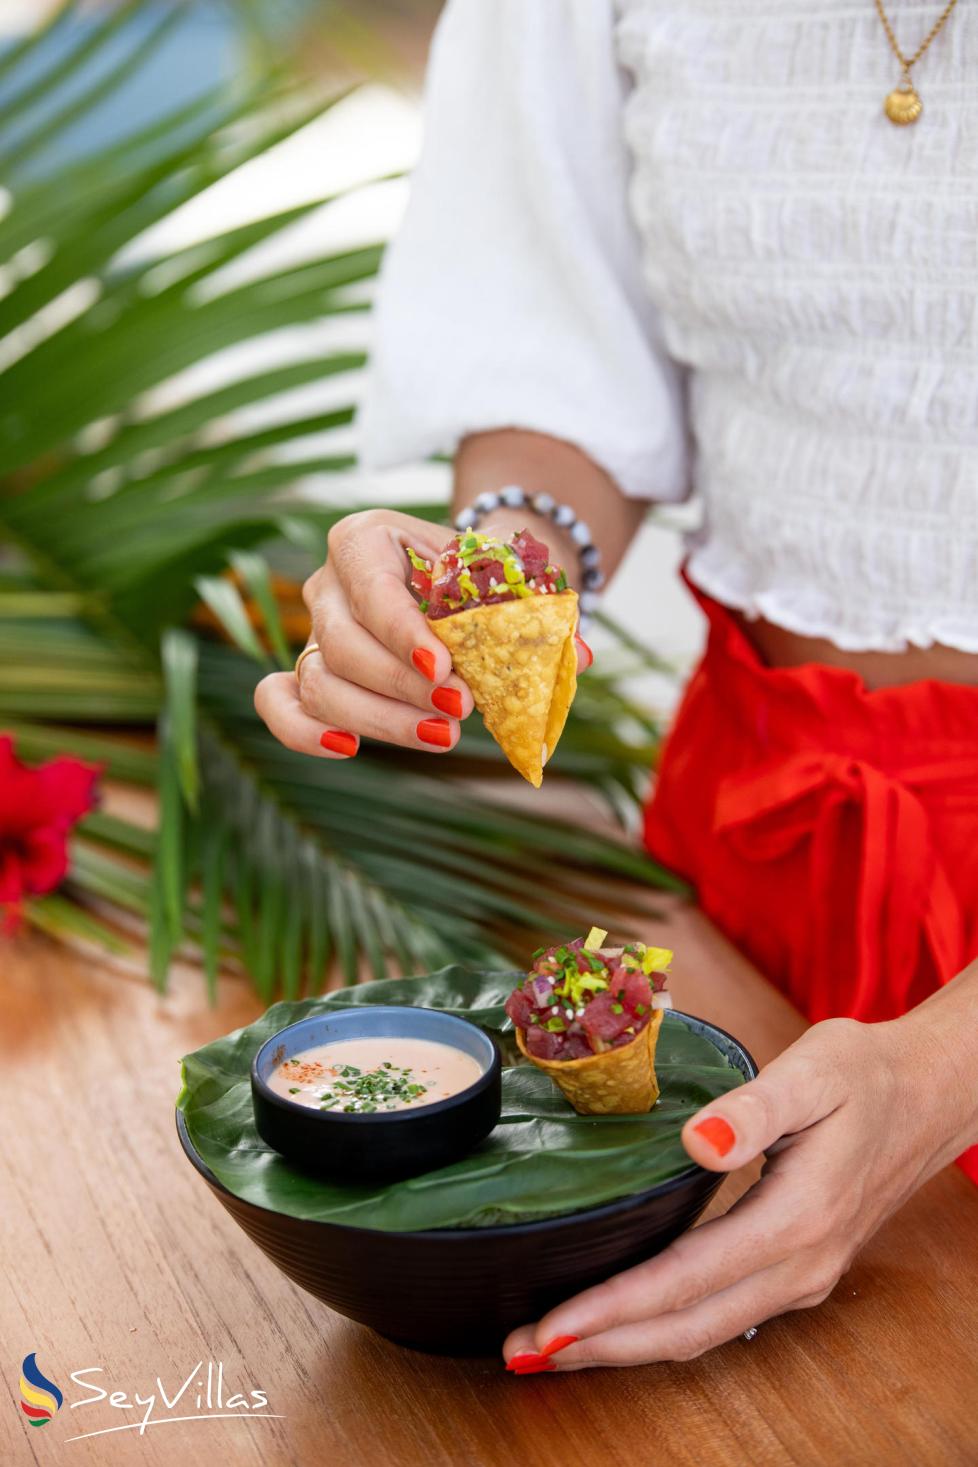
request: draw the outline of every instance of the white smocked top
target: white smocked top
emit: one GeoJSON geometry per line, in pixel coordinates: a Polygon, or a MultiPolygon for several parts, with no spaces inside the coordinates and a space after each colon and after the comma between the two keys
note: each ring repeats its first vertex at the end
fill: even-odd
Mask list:
{"type": "MultiPolygon", "coordinates": [[[[882,100],[900,78],[871,0],[450,0],[434,42],[428,83],[426,139],[405,222],[385,262],[373,368],[361,419],[366,463],[378,467],[451,450],[465,433],[513,425],[572,440],[610,473],[628,496],[675,502],[694,489],[703,504],[703,526],[689,541],[688,575],[717,600],[851,650],[944,644],[978,652],[978,0],[962,0],[913,75],[925,108],[917,125],[897,128],[883,116],[882,100]]],[[[888,11],[904,52],[912,51],[940,13],[941,0],[889,0],[888,11]]]]}

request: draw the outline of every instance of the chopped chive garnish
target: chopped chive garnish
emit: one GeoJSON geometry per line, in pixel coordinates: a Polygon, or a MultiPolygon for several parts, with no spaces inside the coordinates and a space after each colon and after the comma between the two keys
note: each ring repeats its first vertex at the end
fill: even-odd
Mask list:
{"type": "MultiPolygon", "coordinates": [[[[375,1069],[364,1073],[360,1068],[350,1065],[335,1066],[335,1072],[339,1077],[318,1096],[321,1109],[341,1108],[344,1113],[371,1113],[376,1111],[382,1101],[386,1110],[396,1109],[398,1101],[410,1104],[426,1094],[429,1087],[414,1078],[413,1071],[408,1067],[398,1067],[389,1062],[384,1062],[375,1069]]],[[[297,1089],[289,1089],[291,1094],[299,1093],[297,1089]]]]}

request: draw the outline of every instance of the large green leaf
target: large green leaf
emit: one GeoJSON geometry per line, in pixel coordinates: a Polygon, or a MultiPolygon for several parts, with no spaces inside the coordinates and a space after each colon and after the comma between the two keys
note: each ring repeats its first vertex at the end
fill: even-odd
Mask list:
{"type": "Polygon", "coordinates": [[[100,948],[112,955],[132,957],[133,948],[103,923],[57,892],[29,899],[25,906],[25,916],[32,925],[51,936],[70,943],[81,942],[100,948]]]}
{"type": "Polygon", "coordinates": [[[422,977],[363,985],[313,1000],[273,1005],[257,1022],[209,1044],[183,1060],[184,1087],[178,1101],[197,1152],[223,1184],[244,1200],[288,1215],[388,1231],[499,1225],[574,1212],[638,1192],[681,1174],[692,1164],[679,1139],[683,1123],[698,1109],[744,1080],[717,1049],[674,1014],[666,1013],[658,1043],[656,1065],[662,1096],[647,1116],[583,1117],[574,1112],[546,1075],[527,1063],[504,1069],[502,1118],[489,1139],[461,1161],[415,1178],[380,1186],[320,1179],[297,1170],[264,1143],[255,1130],[249,1080],[250,1063],[261,1044],[280,1029],[310,1014],[376,1002],[436,1007],[468,1018],[494,1033],[504,1026],[503,1004],[518,974],[448,968],[422,977]]]}
{"type": "MultiPolygon", "coordinates": [[[[302,617],[281,615],[274,595],[321,564],[328,528],[358,503],[346,442],[369,323],[365,314],[381,251],[375,244],[330,253],[266,274],[248,268],[251,250],[273,241],[327,198],[265,216],[158,258],[146,253],[145,231],[245,163],[260,157],[338,101],[290,84],[279,69],[250,86],[210,91],[66,165],[53,146],[60,128],[111,91],[124,71],[103,53],[140,60],[159,42],[154,4],[131,0],[83,26],[68,5],[53,29],[62,45],[50,52],[44,34],[0,58],[5,97],[21,100],[8,115],[0,152],[12,157],[23,137],[30,168],[5,176],[9,207],[0,219],[0,261],[8,264],[0,310],[0,720],[15,731],[23,756],[40,760],[61,749],[104,762],[108,776],[158,788],[159,830],[120,818],[92,817],[77,832],[65,895],[92,922],[106,903],[151,923],[150,971],[162,987],[172,954],[190,943],[203,957],[211,993],[220,961],[242,962],[262,995],[317,993],[335,963],[348,981],[461,961],[484,965],[629,906],[619,879],[675,887],[680,884],[622,840],[596,832],[571,780],[586,785],[623,824],[633,820],[659,736],[656,722],[622,693],[616,668],[583,678],[552,774],[568,781],[565,821],[506,807],[513,774],[485,731],[470,719],[458,750],[445,760],[366,743],[355,762],[302,758],[275,743],[253,711],[259,663],[288,668],[306,631],[302,617]],[[262,356],[265,337],[331,317],[342,326],[312,360],[262,356]],[[209,359],[235,346],[249,349],[245,375],[229,381],[209,359]],[[293,484],[311,477],[331,483],[328,505],[299,499],[293,484]],[[329,380],[328,400],[295,408],[288,394],[329,380]],[[233,647],[201,631],[200,594],[233,647]],[[51,312],[72,297],[77,314],[51,312]]],[[[63,908],[37,908],[40,921],[69,928],[63,908]]],[[[436,520],[445,509],[429,504],[401,508],[436,520]]]]}
{"type": "MultiPolygon", "coordinates": [[[[153,54],[164,37],[179,21],[179,7],[159,17],[149,34],[138,41],[102,75],[97,76],[83,91],[31,129],[26,138],[20,138],[5,152],[0,148],[0,174],[15,176],[30,161],[110,95],[153,54]]],[[[55,85],[63,84],[65,76],[86,63],[116,29],[124,30],[127,22],[142,8],[141,0],[130,0],[114,14],[110,15],[87,41],[83,41],[62,65],[49,72],[36,87],[18,95],[7,107],[5,121],[15,112],[31,106],[46,95],[51,96],[52,81],[55,85]]]]}
{"type": "Polygon", "coordinates": [[[25,61],[31,58],[42,44],[49,43],[51,38],[72,21],[77,13],[80,0],[61,0],[36,29],[11,43],[0,54],[0,80],[22,67],[25,61]]]}

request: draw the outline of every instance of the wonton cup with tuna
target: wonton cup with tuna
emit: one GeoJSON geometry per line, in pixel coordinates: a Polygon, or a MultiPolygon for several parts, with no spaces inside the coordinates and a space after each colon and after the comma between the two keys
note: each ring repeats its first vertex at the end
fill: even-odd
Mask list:
{"type": "Polygon", "coordinates": [[[537,951],[532,969],[506,1000],[506,1011],[515,1025],[518,1047],[527,1060],[548,1073],[579,1114],[643,1114],[652,1108],[660,1094],[654,1066],[656,1044],[665,1008],[670,1006],[665,972],[673,953],[637,942],[616,948],[602,947],[608,933],[592,928],[587,938],[537,951]]]}
{"type": "Polygon", "coordinates": [[[487,727],[515,769],[535,787],[541,786],[543,770],[560,737],[576,690],[576,655],[573,638],[578,616],[578,599],[561,569],[550,562],[548,548],[524,530],[504,541],[471,530],[455,535],[433,564],[408,549],[412,567],[411,583],[432,630],[450,650],[456,672],[466,681],[487,727]]]}

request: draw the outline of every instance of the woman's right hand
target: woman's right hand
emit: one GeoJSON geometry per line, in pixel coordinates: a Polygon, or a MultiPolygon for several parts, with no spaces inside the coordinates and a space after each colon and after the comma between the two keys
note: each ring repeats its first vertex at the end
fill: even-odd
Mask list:
{"type": "Polygon", "coordinates": [[[329,531],[327,562],[306,581],[302,594],[312,616],[312,637],[320,649],[304,659],[300,673],[274,673],[261,680],[255,692],[255,708],[274,736],[289,749],[319,757],[342,758],[356,754],[361,735],[436,754],[454,746],[460,735],[460,723],[473,709],[473,698],[464,682],[453,673],[449,651],[430,629],[408,586],[410,567],[404,548],[410,545],[420,556],[434,560],[453,533],[449,528],[393,511],[374,509],[345,516],[329,531]]]}

